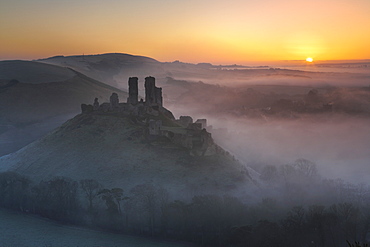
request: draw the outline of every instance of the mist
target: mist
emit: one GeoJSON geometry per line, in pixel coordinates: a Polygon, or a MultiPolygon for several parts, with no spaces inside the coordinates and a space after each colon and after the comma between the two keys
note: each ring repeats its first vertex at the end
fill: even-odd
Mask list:
{"type": "MultiPolygon", "coordinates": [[[[139,76],[139,99],[145,95],[143,83],[145,77],[152,75],[163,92],[163,106],[174,114],[177,119],[181,116],[191,116],[193,120],[207,119],[207,130],[212,136],[200,129],[207,137],[199,142],[207,143],[205,152],[194,152],[194,147],[180,146],[170,135],[152,139],[147,136],[148,127],[141,119],[139,125],[131,118],[117,117],[114,112],[83,112],[38,141],[12,154],[1,157],[2,167],[0,193],[4,199],[0,203],[2,207],[28,212],[63,222],[105,229],[119,232],[188,241],[205,246],[307,246],[315,242],[317,246],[345,246],[346,240],[366,242],[368,237],[370,176],[368,147],[370,143],[370,95],[368,63],[350,63],[317,65],[279,64],[260,66],[193,64],[179,62],[163,63],[151,59],[120,54],[107,54],[99,56],[73,57],[55,57],[43,61],[73,67],[73,77],[58,83],[37,83],[32,86],[37,94],[33,94],[27,82],[14,81],[13,74],[3,79],[2,89],[3,111],[10,121],[16,118],[18,125],[4,125],[0,137],[0,147],[18,149],[57,126],[77,110],[81,103],[91,103],[95,96],[101,103],[107,101],[112,92],[118,91],[120,102],[126,102],[127,93],[94,80],[127,90],[127,76],[139,76]],[[23,96],[15,109],[11,100],[16,93],[23,96]],[[38,97],[41,89],[47,97],[38,97]]],[[[170,120],[167,128],[176,127],[180,121],[170,120]]],[[[43,72],[43,63],[31,63],[43,72]]]]}
{"type": "MultiPolygon", "coordinates": [[[[202,78],[194,78],[190,81],[170,78],[162,85],[166,89],[176,88],[177,96],[165,98],[166,104],[176,117],[189,115],[196,119],[204,118],[208,120],[208,128],[216,142],[248,166],[259,172],[267,165],[274,165],[278,166],[291,163],[300,158],[306,159],[315,163],[321,176],[325,178],[334,179],[338,178],[355,183],[370,183],[370,155],[369,151],[370,141],[370,133],[368,129],[370,122],[370,90],[363,79],[369,75],[367,67],[354,67],[352,73],[360,70],[365,73],[360,75],[342,73],[339,81],[337,75],[321,73],[315,75],[317,79],[286,76],[277,79],[261,77],[236,83],[238,76],[227,78],[234,83],[225,82],[217,85],[200,82],[202,78]]],[[[331,67],[325,67],[326,71],[350,70],[349,65],[335,65],[331,67]]]]}
{"type": "Polygon", "coordinates": [[[370,133],[367,129],[370,123],[369,119],[356,118],[354,119],[346,119],[342,116],[336,116],[329,119],[305,119],[293,120],[273,120],[269,122],[263,122],[255,120],[223,119],[214,119],[210,118],[210,123],[214,125],[213,136],[220,145],[228,150],[244,163],[259,171],[263,165],[279,165],[288,164],[300,158],[306,159],[316,163],[319,173],[324,177],[332,179],[340,178],[355,183],[370,181],[370,169],[369,165],[370,155],[368,151],[370,137],[370,133]],[[226,128],[227,131],[218,131],[222,128],[226,128]]]}

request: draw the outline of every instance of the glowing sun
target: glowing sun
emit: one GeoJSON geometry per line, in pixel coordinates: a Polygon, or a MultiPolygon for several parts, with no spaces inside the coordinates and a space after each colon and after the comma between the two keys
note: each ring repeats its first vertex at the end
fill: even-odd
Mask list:
{"type": "Polygon", "coordinates": [[[309,57],[305,59],[307,60],[305,61],[309,62],[313,62],[313,58],[309,57]]]}

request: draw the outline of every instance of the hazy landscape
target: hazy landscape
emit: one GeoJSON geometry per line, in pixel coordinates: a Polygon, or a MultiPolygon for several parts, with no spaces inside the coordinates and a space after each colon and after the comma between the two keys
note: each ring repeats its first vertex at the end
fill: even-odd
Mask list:
{"type": "MultiPolygon", "coordinates": [[[[369,194],[369,159],[370,89],[368,83],[370,62],[362,61],[360,71],[357,62],[347,61],[344,72],[336,65],[308,65],[306,70],[300,70],[266,66],[253,67],[217,66],[210,64],[161,63],[152,59],[123,54],[98,55],[50,58],[37,61],[0,61],[2,106],[2,156],[0,160],[2,206],[68,223],[139,235],[191,242],[206,246],[259,246],[264,243],[269,246],[305,244],[306,239],[321,241],[319,246],[346,246],[346,240],[367,241],[369,194]],[[193,153],[167,137],[156,138],[147,135],[144,125],[128,115],[115,116],[115,112],[80,114],[80,103],[92,104],[95,97],[101,102],[109,102],[109,95],[113,92],[118,93],[120,102],[126,102],[129,75],[138,75],[138,96],[145,99],[144,76],[152,74],[157,76],[156,81],[163,91],[163,105],[173,113],[177,120],[181,116],[190,116],[194,119],[207,119],[207,131],[211,133],[217,147],[210,146],[206,156],[193,153]],[[285,224],[297,216],[301,217],[302,236],[285,224]],[[342,217],[351,217],[338,228],[326,217],[334,217],[338,223],[342,217]],[[318,230],[312,230],[311,224],[322,224],[318,230]],[[264,231],[274,236],[266,240],[264,231]],[[335,239],[325,237],[329,230],[335,239]],[[323,67],[327,68],[325,72],[318,71],[323,67]],[[353,71],[347,72],[352,65],[353,71]]],[[[4,244],[26,245],[10,237],[12,230],[7,230],[4,244]]],[[[174,121],[162,116],[163,125],[176,126],[174,121]]],[[[44,243],[53,245],[49,238],[44,243]]],[[[77,245],[65,242],[65,246],[77,245]]],[[[143,118],[154,118],[144,114],[143,118]]]]}
{"type": "Polygon", "coordinates": [[[154,0],[127,1],[123,0],[95,1],[1,0],[0,8],[0,246],[18,247],[35,246],[130,246],[269,247],[367,247],[370,243],[370,31],[370,2],[366,0],[317,0],[307,1],[285,0],[234,1],[216,0],[178,1],[154,0]]]}

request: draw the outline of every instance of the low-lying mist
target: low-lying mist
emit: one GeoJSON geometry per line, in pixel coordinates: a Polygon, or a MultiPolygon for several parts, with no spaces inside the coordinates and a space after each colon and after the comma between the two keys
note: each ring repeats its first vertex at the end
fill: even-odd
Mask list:
{"type": "MultiPolygon", "coordinates": [[[[367,128],[370,124],[370,91],[368,87],[358,86],[342,86],[334,80],[330,80],[326,76],[325,80],[332,86],[322,86],[311,84],[302,84],[298,78],[296,84],[280,85],[273,81],[264,79],[261,83],[251,85],[250,81],[231,87],[195,82],[181,81],[170,78],[164,87],[176,88],[178,93],[175,98],[167,98],[166,106],[178,117],[184,115],[192,116],[195,120],[201,118],[207,118],[210,132],[217,143],[234,155],[241,161],[259,172],[267,165],[281,165],[291,163],[300,158],[306,159],[317,164],[318,172],[322,177],[333,179],[339,178],[355,183],[368,183],[370,179],[370,133],[367,128]]],[[[347,77],[346,85],[350,84],[347,77]]]]}
{"type": "Polygon", "coordinates": [[[351,119],[347,119],[343,116],[333,116],[329,119],[318,117],[307,118],[295,120],[272,120],[268,122],[264,122],[257,120],[246,120],[227,118],[219,119],[209,118],[209,122],[215,128],[212,132],[216,142],[229,151],[246,164],[252,167],[258,171],[265,165],[279,165],[291,163],[299,158],[303,158],[316,163],[319,173],[324,177],[333,179],[340,178],[356,183],[362,182],[367,183],[370,181],[370,168],[369,164],[370,158],[369,148],[370,140],[370,133],[367,128],[370,126],[370,119],[357,118],[351,119]]]}

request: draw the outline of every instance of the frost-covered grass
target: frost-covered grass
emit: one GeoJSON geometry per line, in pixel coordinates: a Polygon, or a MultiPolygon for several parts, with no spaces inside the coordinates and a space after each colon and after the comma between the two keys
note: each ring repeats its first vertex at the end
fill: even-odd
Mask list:
{"type": "Polygon", "coordinates": [[[97,231],[78,227],[62,225],[56,222],[38,217],[6,210],[0,208],[0,246],[19,247],[52,247],[56,246],[61,247],[77,246],[81,247],[100,246],[111,247],[115,246],[136,247],[154,247],[159,246],[163,247],[192,246],[184,243],[167,242],[137,237],[97,231]]]}

